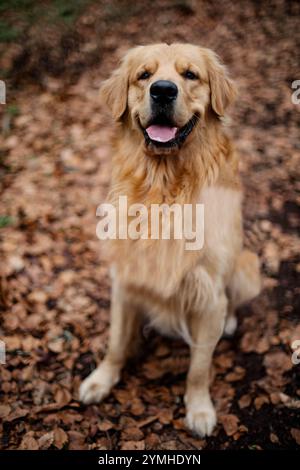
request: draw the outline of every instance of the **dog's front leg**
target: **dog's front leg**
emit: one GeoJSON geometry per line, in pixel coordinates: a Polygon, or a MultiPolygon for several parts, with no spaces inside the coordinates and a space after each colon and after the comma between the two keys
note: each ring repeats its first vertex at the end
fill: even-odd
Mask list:
{"type": "Polygon", "coordinates": [[[132,350],[132,344],[136,343],[137,336],[140,323],[140,313],[137,308],[129,303],[123,288],[115,277],[113,280],[112,292],[111,321],[110,336],[107,354],[101,363],[83,382],[80,387],[79,394],[80,400],[86,404],[99,402],[109,394],[112,388],[119,380],[121,370],[129,354],[132,350]]]}
{"type": "Polygon", "coordinates": [[[216,421],[216,413],[209,392],[210,370],[213,352],[222,334],[226,315],[227,299],[223,292],[218,297],[216,304],[213,308],[208,308],[203,312],[191,316],[190,327],[193,342],[191,346],[191,361],[187,379],[187,388],[185,396],[185,402],[187,410],[186,421],[187,427],[201,436],[210,435],[215,427],[216,421]]]}

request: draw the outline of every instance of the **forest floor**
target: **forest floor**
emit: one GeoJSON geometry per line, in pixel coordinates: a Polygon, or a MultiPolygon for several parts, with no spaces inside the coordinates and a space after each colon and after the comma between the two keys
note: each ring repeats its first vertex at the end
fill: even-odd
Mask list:
{"type": "Polygon", "coordinates": [[[1,203],[0,212],[0,252],[1,260],[0,305],[1,313],[0,336],[7,348],[6,365],[0,365],[0,448],[5,449],[257,449],[297,448],[300,444],[300,366],[292,362],[292,342],[300,339],[299,302],[299,128],[300,106],[292,103],[292,82],[299,78],[299,3],[274,0],[267,2],[205,2],[156,0],[151,2],[131,2],[101,1],[87,4],[71,27],[30,25],[23,39],[0,45],[0,67],[7,75],[7,106],[1,105],[0,164],[1,203]],[[259,254],[262,263],[263,293],[239,312],[239,327],[233,339],[221,339],[214,356],[212,395],[218,414],[218,424],[211,438],[199,439],[185,429],[183,396],[189,359],[189,348],[180,341],[163,338],[153,331],[145,336],[142,356],[125,368],[121,381],[101,405],[82,406],[78,400],[78,385],[104,355],[108,335],[110,296],[108,270],[101,253],[101,245],[96,236],[96,207],[105,199],[110,175],[109,137],[112,123],[97,98],[101,81],[109,75],[124,52],[133,45],[160,41],[187,41],[213,48],[228,66],[239,87],[239,97],[232,111],[232,134],[240,155],[240,166],[244,186],[245,244],[259,254]]]}

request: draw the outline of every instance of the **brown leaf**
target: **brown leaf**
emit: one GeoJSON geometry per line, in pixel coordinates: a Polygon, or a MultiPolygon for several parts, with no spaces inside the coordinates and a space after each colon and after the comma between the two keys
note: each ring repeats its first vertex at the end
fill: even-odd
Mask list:
{"type": "Polygon", "coordinates": [[[155,351],[155,356],[158,357],[165,357],[169,355],[170,353],[170,349],[167,345],[163,344],[160,344],[155,351]]]}
{"type": "Polygon", "coordinates": [[[68,450],[83,450],[87,448],[87,446],[85,443],[85,438],[86,438],[84,434],[77,431],[68,431],[69,441],[70,443],[68,448],[70,449],[68,450]]]}
{"type": "Polygon", "coordinates": [[[138,422],[137,425],[140,429],[141,428],[145,426],[147,426],[152,423],[158,419],[158,415],[154,416],[151,416],[143,420],[138,422]]]}
{"type": "Polygon", "coordinates": [[[173,419],[173,413],[172,409],[168,408],[159,411],[159,413],[158,418],[160,423],[166,425],[171,423],[173,419]]]}
{"type": "Polygon", "coordinates": [[[287,408],[296,409],[300,409],[300,400],[289,396],[283,393],[279,393],[279,396],[281,401],[287,408]]]}
{"type": "Polygon", "coordinates": [[[102,422],[98,424],[98,429],[101,431],[105,432],[109,430],[114,428],[115,426],[111,421],[107,420],[103,420],[102,422]]]}
{"type": "Polygon", "coordinates": [[[299,446],[300,444],[300,429],[294,428],[292,428],[291,431],[290,431],[293,438],[299,446]]]}
{"type": "Polygon", "coordinates": [[[41,290],[34,290],[36,291],[32,291],[28,296],[28,299],[29,301],[39,303],[43,303],[47,301],[47,295],[45,291],[41,290]]]}
{"type": "Polygon", "coordinates": [[[37,450],[39,449],[39,445],[36,439],[31,435],[25,435],[22,440],[20,445],[20,449],[23,450],[37,450]]]}
{"type": "Polygon", "coordinates": [[[240,425],[238,429],[240,433],[244,433],[249,431],[247,427],[243,425],[240,425]]]}
{"type": "Polygon", "coordinates": [[[246,394],[247,395],[243,395],[238,401],[239,407],[242,409],[247,407],[251,404],[252,398],[251,400],[251,396],[246,394]]]}
{"type": "Polygon", "coordinates": [[[143,374],[147,379],[151,380],[155,380],[162,377],[165,373],[165,370],[161,367],[157,366],[157,364],[155,363],[148,363],[143,366],[143,374]]]}
{"type": "Polygon", "coordinates": [[[123,430],[121,434],[121,439],[125,441],[125,440],[130,441],[139,441],[144,438],[144,435],[142,431],[137,427],[135,427],[131,426],[123,430]]]}
{"type": "Polygon", "coordinates": [[[299,324],[293,329],[291,338],[290,342],[291,344],[295,341],[299,340],[300,338],[300,324],[299,324]]]}
{"type": "Polygon", "coordinates": [[[11,407],[8,405],[7,405],[3,404],[5,405],[0,405],[0,418],[2,418],[2,419],[7,417],[11,411],[11,407]]]}
{"type": "Polygon", "coordinates": [[[11,351],[16,350],[21,348],[21,339],[17,336],[7,336],[3,338],[2,339],[6,346],[6,350],[9,351],[11,351]]]}
{"type": "Polygon", "coordinates": [[[270,439],[272,443],[279,443],[279,439],[277,435],[274,433],[270,433],[270,439]]]}
{"type": "Polygon", "coordinates": [[[54,440],[54,432],[52,431],[50,431],[39,438],[38,443],[40,449],[43,450],[47,450],[52,444],[54,440]]]}
{"type": "Polygon", "coordinates": [[[271,241],[268,242],[264,244],[264,254],[266,261],[266,265],[268,269],[268,270],[271,274],[275,274],[278,272],[280,261],[280,253],[278,247],[278,246],[275,242],[271,241]]]}
{"type": "Polygon", "coordinates": [[[129,404],[131,400],[131,398],[130,394],[128,390],[116,389],[112,391],[114,395],[120,404],[124,405],[125,404],[129,404]]]}
{"type": "Polygon", "coordinates": [[[244,368],[238,366],[233,369],[235,370],[231,372],[227,374],[226,373],[225,380],[229,382],[233,382],[241,380],[244,376],[246,372],[244,368]]]}
{"type": "Polygon", "coordinates": [[[154,433],[150,433],[150,434],[146,436],[145,440],[146,448],[155,449],[160,443],[160,439],[158,435],[154,433]]]}
{"type": "Polygon", "coordinates": [[[138,398],[136,398],[131,401],[131,408],[130,408],[133,415],[138,416],[142,415],[143,414],[145,410],[145,406],[142,401],[138,398]]]}
{"type": "Polygon", "coordinates": [[[233,358],[224,354],[221,354],[215,358],[214,363],[217,366],[224,370],[231,368],[233,364],[233,358]]]}
{"type": "Polygon", "coordinates": [[[266,354],[266,355],[263,362],[267,370],[267,374],[270,375],[274,375],[281,374],[292,369],[293,365],[292,361],[290,356],[282,351],[275,351],[277,352],[273,352],[266,354]]]}
{"type": "Polygon", "coordinates": [[[178,418],[180,419],[174,419],[172,422],[172,426],[173,424],[174,429],[179,430],[185,430],[186,428],[185,422],[183,418],[178,418]]]}
{"type": "Polygon", "coordinates": [[[57,428],[53,430],[54,436],[54,444],[56,448],[61,449],[65,446],[64,445],[68,442],[68,436],[66,432],[61,428],[57,428]]]}
{"type": "Polygon", "coordinates": [[[29,411],[24,409],[18,408],[17,409],[13,411],[10,415],[5,418],[4,421],[11,422],[17,419],[23,418],[29,414],[29,411]]]}
{"type": "Polygon", "coordinates": [[[177,450],[181,447],[178,446],[178,442],[175,440],[167,440],[169,441],[162,442],[160,446],[160,449],[165,450],[177,450]]]}
{"type": "Polygon", "coordinates": [[[226,415],[220,416],[219,419],[222,424],[227,435],[228,436],[232,436],[236,433],[238,429],[238,425],[239,421],[238,417],[232,414],[228,414],[226,415]]]}
{"type": "Polygon", "coordinates": [[[70,393],[67,389],[63,387],[59,387],[55,392],[55,402],[50,403],[43,405],[35,407],[35,413],[38,413],[48,411],[58,410],[68,405],[72,399],[72,395],[70,393]]]}
{"type": "Polygon", "coordinates": [[[256,331],[251,331],[247,332],[243,335],[240,346],[242,350],[243,351],[247,353],[254,351],[255,351],[256,346],[258,341],[258,334],[260,334],[256,331]]]}
{"type": "Polygon", "coordinates": [[[260,354],[262,354],[269,350],[270,344],[269,345],[269,340],[268,338],[264,336],[265,337],[260,338],[257,343],[256,348],[256,352],[260,354]]]}
{"type": "Polygon", "coordinates": [[[263,405],[269,403],[269,399],[266,395],[262,395],[260,396],[255,398],[254,403],[254,407],[255,405],[256,410],[260,410],[263,405]]]}
{"type": "Polygon", "coordinates": [[[70,392],[65,388],[63,387],[58,388],[58,389],[55,394],[55,401],[57,404],[59,408],[61,408],[65,406],[72,400],[72,396],[70,392]]]}
{"type": "Polygon", "coordinates": [[[57,338],[50,341],[48,342],[48,346],[49,350],[57,354],[61,353],[63,351],[64,347],[65,340],[62,338],[57,338]]]}
{"type": "Polygon", "coordinates": [[[276,405],[281,402],[280,393],[278,392],[272,392],[270,395],[270,399],[272,404],[276,405]]]}
{"type": "Polygon", "coordinates": [[[121,442],[121,450],[144,450],[145,448],[145,441],[128,441],[124,442],[121,442]]]}

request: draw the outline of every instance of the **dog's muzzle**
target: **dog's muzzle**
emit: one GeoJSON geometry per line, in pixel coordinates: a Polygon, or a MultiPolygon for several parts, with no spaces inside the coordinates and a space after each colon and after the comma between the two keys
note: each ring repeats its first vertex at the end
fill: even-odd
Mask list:
{"type": "Polygon", "coordinates": [[[168,105],[176,100],[178,93],[178,89],[175,83],[165,80],[158,80],[151,85],[150,90],[150,95],[152,102],[156,105],[164,106],[168,105]]]}
{"type": "Polygon", "coordinates": [[[198,118],[195,114],[183,127],[178,127],[178,126],[174,117],[174,107],[178,94],[178,88],[176,84],[167,80],[159,80],[150,85],[151,117],[145,128],[139,123],[144,134],[146,145],[153,148],[168,149],[177,148],[181,146],[195,126],[198,118]]]}

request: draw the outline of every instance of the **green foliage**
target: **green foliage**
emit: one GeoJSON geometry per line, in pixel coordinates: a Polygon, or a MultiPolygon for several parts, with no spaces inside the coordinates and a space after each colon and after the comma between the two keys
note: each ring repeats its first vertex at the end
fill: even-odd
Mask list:
{"type": "Polygon", "coordinates": [[[0,7],[0,12],[5,12],[8,10],[27,10],[27,9],[32,7],[36,2],[33,0],[1,0],[0,7]]]}
{"type": "Polygon", "coordinates": [[[82,11],[82,7],[88,3],[87,0],[54,0],[53,5],[54,9],[53,14],[61,19],[67,23],[73,23],[81,12],[82,11]]]}
{"type": "Polygon", "coordinates": [[[12,217],[6,215],[2,215],[2,217],[0,214],[0,228],[3,228],[7,226],[12,225],[14,221],[12,217]]]}
{"type": "Polygon", "coordinates": [[[7,23],[3,21],[0,21],[0,42],[9,42],[13,41],[18,38],[20,31],[15,28],[11,26],[7,23]]]}
{"type": "Polygon", "coordinates": [[[19,115],[19,109],[17,105],[11,105],[6,108],[6,112],[12,117],[14,117],[18,115],[19,115]]]}
{"type": "Polygon", "coordinates": [[[54,0],[46,2],[37,2],[34,0],[1,0],[0,7],[0,13],[3,18],[0,22],[0,42],[8,43],[17,40],[25,29],[29,26],[36,23],[45,24],[61,22],[71,26],[76,20],[82,11],[83,7],[90,3],[91,0],[54,0]],[[18,29],[13,25],[18,24],[18,29]]]}

